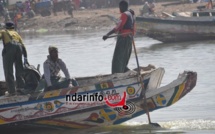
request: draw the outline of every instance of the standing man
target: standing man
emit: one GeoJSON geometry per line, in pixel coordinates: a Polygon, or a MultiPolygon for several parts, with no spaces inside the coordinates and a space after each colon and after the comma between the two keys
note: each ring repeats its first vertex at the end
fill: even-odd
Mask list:
{"type": "Polygon", "coordinates": [[[4,47],[2,52],[3,62],[4,73],[7,86],[9,90],[9,96],[12,96],[16,94],[15,84],[14,80],[13,71],[13,65],[15,62],[16,79],[16,83],[17,89],[21,89],[24,88],[25,84],[24,86],[23,72],[24,72],[22,60],[22,53],[24,56],[24,64],[28,64],[27,58],[27,54],[26,49],[24,45],[21,37],[14,29],[14,23],[12,22],[8,22],[5,24],[6,28],[5,30],[0,31],[0,39],[2,39],[4,47]]]}
{"type": "Polygon", "coordinates": [[[69,15],[73,18],[74,17],[73,14],[74,6],[73,2],[69,0],[68,2],[68,6],[67,4],[68,7],[67,11],[69,15]]]}
{"type": "Polygon", "coordinates": [[[122,1],[119,3],[119,7],[121,14],[120,21],[119,21],[117,26],[110,31],[110,32],[103,36],[103,40],[106,40],[110,35],[114,33],[118,33],[117,41],[113,57],[112,62],[112,74],[117,73],[123,73],[129,70],[127,66],[129,61],[132,50],[132,42],[135,29],[135,21],[133,16],[134,14],[133,10],[128,11],[128,4],[126,1],[122,1]]]}
{"type": "Polygon", "coordinates": [[[57,8],[58,0],[53,0],[53,10],[54,16],[57,16],[57,8]]]}
{"type": "Polygon", "coordinates": [[[4,16],[4,8],[3,1],[0,1],[0,17],[3,16],[4,16]]]}

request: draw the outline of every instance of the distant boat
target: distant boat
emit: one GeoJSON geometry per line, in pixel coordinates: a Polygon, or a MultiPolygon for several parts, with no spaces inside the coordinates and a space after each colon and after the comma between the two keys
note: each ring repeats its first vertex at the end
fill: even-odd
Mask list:
{"type": "Polygon", "coordinates": [[[205,10],[197,10],[193,11],[181,12],[173,12],[172,14],[175,16],[190,17],[215,17],[215,10],[207,9],[203,9],[205,10]]]}
{"type": "MultiPolygon", "coordinates": [[[[170,106],[182,98],[195,87],[198,73],[190,71],[185,71],[179,75],[177,79],[165,86],[161,87],[160,86],[164,73],[164,68],[158,68],[156,69],[150,69],[146,71],[141,70],[141,76],[143,77],[144,89],[142,87],[137,77],[137,73],[134,71],[129,71],[125,73],[114,74],[89,77],[77,78],[79,85],[78,87],[74,87],[44,92],[34,92],[28,95],[21,95],[9,97],[1,96],[0,99],[0,127],[9,127],[27,125],[31,125],[51,127],[70,128],[85,128],[99,126],[104,126],[118,124],[146,113],[143,96],[144,95],[144,90],[146,90],[145,94],[147,99],[146,103],[149,111],[151,111],[170,106]],[[90,96],[93,95],[107,97],[107,99],[102,101],[87,101],[75,102],[76,97],[72,99],[72,95],[90,96]],[[123,102],[124,97],[126,104],[116,106],[116,104],[123,102]],[[117,98],[120,100],[115,100],[117,98]],[[106,105],[110,103],[111,105],[106,105]]],[[[3,81],[0,85],[1,89],[5,83],[3,81]]]]}
{"type": "MultiPolygon", "coordinates": [[[[189,41],[202,40],[206,40],[215,39],[215,18],[210,16],[205,16],[199,17],[191,16],[187,17],[177,16],[167,15],[170,17],[162,18],[161,18],[153,16],[142,16],[136,17],[137,31],[140,33],[144,34],[149,37],[153,38],[162,42],[178,42],[189,41]]],[[[196,13],[196,16],[200,14],[201,13],[196,13]]],[[[211,13],[212,16],[215,13],[211,13]]]]}

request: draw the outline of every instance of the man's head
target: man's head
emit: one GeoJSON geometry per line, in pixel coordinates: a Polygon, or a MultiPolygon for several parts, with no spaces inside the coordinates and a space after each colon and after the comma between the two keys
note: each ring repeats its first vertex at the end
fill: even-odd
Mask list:
{"type": "Polygon", "coordinates": [[[8,29],[14,29],[14,23],[11,21],[9,21],[5,23],[5,28],[8,29]]]}
{"type": "Polygon", "coordinates": [[[55,62],[56,60],[57,62],[58,56],[58,48],[54,46],[49,46],[48,51],[49,49],[49,53],[51,60],[55,62]]]}
{"type": "Polygon", "coordinates": [[[120,12],[122,13],[128,10],[128,3],[126,1],[122,0],[119,4],[120,12]]]}

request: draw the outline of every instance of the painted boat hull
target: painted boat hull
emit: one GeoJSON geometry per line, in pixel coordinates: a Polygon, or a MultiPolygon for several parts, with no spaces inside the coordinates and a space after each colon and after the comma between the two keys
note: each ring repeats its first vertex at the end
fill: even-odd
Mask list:
{"type": "Polygon", "coordinates": [[[136,18],[137,30],[138,32],[146,35],[147,36],[166,43],[173,42],[195,41],[200,40],[207,40],[214,39],[215,37],[215,22],[212,17],[198,17],[200,18],[194,17],[179,17],[167,18],[145,17],[138,17],[136,18]]]}
{"type": "MultiPolygon", "coordinates": [[[[90,127],[112,125],[121,123],[138,116],[145,114],[145,109],[143,97],[144,90],[142,90],[141,85],[138,81],[136,75],[130,73],[112,75],[107,77],[99,78],[100,83],[91,84],[80,87],[75,87],[71,89],[62,89],[29,96],[19,96],[12,98],[0,98],[0,127],[13,127],[14,125],[38,125],[50,127],[75,128],[86,128],[90,127]],[[101,94],[104,96],[108,94],[117,94],[121,96],[126,92],[126,103],[127,109],[123,109],[123,107],[108,107],[106,101],[100,102],[93,101],[93,103],[74,103],[74,101],[66,101],[65,95],[73,95],[76,93],[83,95],[87,93],[92,95],[96,93],[101,94]]],[[[163,87],[159,88],[164,72],[164,68],[158,68],[158,69],[142,74],[143,78],[144,86],[146,90],[147,105],[150,111],[156,110],[162,108],[169,106],[176,102],[193,89],[196,84],[197,74],[194,72],[185,72],[178,77],[175,81],[163,87]]],[[[85,83],[92,80],[92,78],[88,78],[78,82],[85,83]]],[[[99,79],[96,76],[95,79],[99,79]]]]}

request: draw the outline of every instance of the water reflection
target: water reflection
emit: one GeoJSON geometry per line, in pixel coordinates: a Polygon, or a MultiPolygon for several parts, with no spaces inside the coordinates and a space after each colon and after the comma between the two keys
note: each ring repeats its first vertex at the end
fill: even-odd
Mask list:
{"type": "Polygon", "coordinates": [[[146,123],[136,122],[132,122],[130,121],[126,123],[119,125],[99,127],[86,128],[76,129],[69,129],[53,127],[44,126],[40,126],[29,124],[28,124],[21,126],[13,126],[13,129],[6,127],[0,130],[3,132],[7,132],[9,134],[17,133],[18,134],[69,134],[73,133],[84,134],[165,134],[172,133],[170,134],[193,133],[214,133],[215,127],[215,122],[212,120],[200,120],[202,119],[196,120],[187,120],[183,119],[181,120],[177,120],[165,122],[157,122],[162,126],[160,127],[155,127],[146,123]]]}
{"type": "Polygon", "coordinates": [[[211,40],[207,41],[200,41],[184,42],[176,43],[178,42],[170,43],[162,43],[162,42],[151,44],[150,46],[140,47],[138,48],[138,52],[140,53],[144,52],[148,52],[149,53],[151,51],[160,51],[165,50],[163,51],[172,50],[170,51],[184,50],[197,46],[202,45],[202,47],[208,46],[210,45],[214,45],[215,43],[215,41],[211,40]]]}
{"type": "Polygon", "coordinates": [[[150,125],[144,124],[142,125],[131,125],[133,126],[125,125],[119,125],[103,127],[86,128],[78,129],[72,129],[56,128],[41,127],[30,125],[25,125],[20,127],[15,127],[12,129],[2,129],[2,131],[7,131],[8,134],[11,134],[16,132],[18,134],[28,134],[26,133],[35,134],[69,134],[73,133],[84,134],[123,134],[158,134],[156,133],[164,134],[169,133],[173,134],[182,133],[185,131],[179,130],[171,130],[159,127],[154,127],[150,125]]]}

